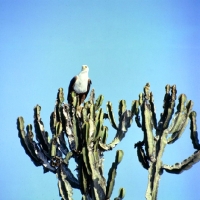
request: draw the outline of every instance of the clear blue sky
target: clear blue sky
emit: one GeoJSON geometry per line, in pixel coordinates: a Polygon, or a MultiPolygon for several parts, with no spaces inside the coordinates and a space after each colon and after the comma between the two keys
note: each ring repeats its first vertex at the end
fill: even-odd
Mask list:
{"type": "MultiPolygon", "coordinates": [[[[0,111],[1,115],[0,166],[0,199],[11,200],[34,200],[38,199],[47,200],[55,200],[60,199],[57,186],[57,179],[54,174],[49,173],[44,175],[41,167],[36,168],[21,147],[16,126],[16,120],[18,116],[23,116],[26,124],[33,123],[33,108],[37,103],[42,106],[41,117],[50,136],[49,117],[53,110],[58,87],[63,87],[66,95],[70,79],[80,71],[81,65],[86,64],[90,67],[89,75],[92,80],[92,86],[95,90],[97,95],[102,94],[106,97],[102,108],[106,110],[106,101],[112,101],[117,116],[118,100],[125,99],[130,109],[131,101],[136,99],[146,83],[150,82],[155,101],[157,116],[161,113],[166,84],[177,84],[178,95],[184,93],[194,101],[194,110],[200,114],[200,91],[199,86],[200,68],[200,2],[191,0],[145,1],[133,0],[127,1],[101,0],[97,1],[81,0],[60,0],[56,1],[44,0],[5,0],[0,0],[0,94],[1,98],[0,111]]],[[[105,153],[105,177],[107,177],[108,170],[112,163],[117,149],[123,149],[125,153],[123,160],[119,167],[112,199],[117,196],[119,187],[125,187],[127,200],[144,200],[147,184],[147,173],[138,162],[134,144],[143,138],[142,132],[133,124],[123,141],[113,151],[105,153]]],[[[200,198],[200,162],[193,167],[179,175],[164,173],[161,177],[158,198],[160,200],[195,200],[200,198]]],[[[164,164],[173,164],[181,161],[189,156],[194,152],[190,138],[189,128],[187,128],[181,139],[175,143],[166,147],[163,159],[164,164]]],[[[113,139],[116,131],[109,127],[109,142],[113,139]]],[[[74,200],[80,199],[80,192],[74,189],[74,200]]],[[[200,118],[198,114],[196,122],[200,123],[200,118]]]]}

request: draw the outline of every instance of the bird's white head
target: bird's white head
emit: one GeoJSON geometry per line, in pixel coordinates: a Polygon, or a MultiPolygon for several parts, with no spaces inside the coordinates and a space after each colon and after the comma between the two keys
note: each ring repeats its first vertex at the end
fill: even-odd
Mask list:
{"type": "Polygon", "coordinates": [[[87,65],[86,65],[82,65],[82,71],[87,71],[88,73],[89,69],[87,65]]]}

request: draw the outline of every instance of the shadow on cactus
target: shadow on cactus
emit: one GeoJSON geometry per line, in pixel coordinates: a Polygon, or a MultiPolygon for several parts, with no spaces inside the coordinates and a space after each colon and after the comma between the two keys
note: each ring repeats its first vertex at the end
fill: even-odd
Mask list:
{"type": "MultiPolygon", "coordinates": [[[[41,107],[38,104],[34,109],[34,126],[36,134],[36,138],[37,142],[34,141],[34,136],[32,130],[32,125],[28,125],[25,133],[24,128],[24,121],[22,117],[17,118],[17,126],[21,143],[26,153],[35,165],[36,166],[42,166],[45,173],[50,171],[56,174],[58,178],[58,184],[60,196],[65,200],[72,199],[73,192],[73,188],[79,189],[82,194],[82,199],[93,200],[109,200],[111,196],[114,186],[117,168],[123,157],[123,151],[119,149],[116,153],[115,161],[113,162],[108,174],[108,179],[106,180],[103,175],[103,153],[106,151],[111,150],[122,140],[131,124],[134,114],[138,114],[137,101],[133,102],[131,110],[126,110],[126,103],[123,99],[119,104],[119,124],[115,121],[112,109],[112,105],[109,101],[107,104],[107,113],[104,113],[101,107],[104,98],[101,94],[95,101],[95,95],[94,90],[91,91],[89,101],[85,102],[83,106],[79,106],[79,100],[75,93],[71,94],[72,100],[72,104],[65,104],[63,89],[59,88],[57,95],[57,99],[55,107],[50,117],[50,127],[52,134],[52,139],[49,138],[48,133],[44,130],[44,126],[40,116],[41,107]],[[108,144],[105,143],[108,135],[108,128],[103,125],[105,119],[109,119],[113,128],[116,129],[116,134],[112,142],[108,144]],[[68,165],[71,158],[75,160],[77,167],[76,169],[77,175],[76,177],[69,168],[68,165]]],[[[122,187],[117,198],[115,199],[123,199],[125,195],[125,191],[122,187]]]]}
{"type": "Polygon", "coordinates": [[[154,104],[153,95],[150,91],[150,85],[147,83],[144,88],[144,92],[139,95],[139,103],[141,114],[142,119],[140,124],[140,120],[139,113],[136,117],[136,122],[139,128],[143,131],[144,135],[144,140],[135,144],[135,148],[137,148],[137,153],[139,161],[145,169],[147,169],[149,173],[148,178],[148,185],[146,193],[146,200],[153,200],[157,199],[158,188],[159,184],[160,177],[164,171],[174,174],[179,174],[185,170],[189,169],[196,163],[200,160],[200,145],[198,139],[197,129],[196,122],[196,112],[192,111],[193,101],[187,101],[186,94],[181,94],[178,99],[178,104],[175,112],[176,86],[166,85],[165,89],[166,91],[164,98],[163,112],[158,123],[156,117],[154,104]],[[181,136],[187,125],[190,120],[191,139],[193,146],[196,150],[193,155],[179,163],[177,163],[171,166],[164,164],[161,159],[165,148],[167,144],[172,144],[178,140],[181,136]],[[144,145],[145,151],[143,148],[144,145]]]}

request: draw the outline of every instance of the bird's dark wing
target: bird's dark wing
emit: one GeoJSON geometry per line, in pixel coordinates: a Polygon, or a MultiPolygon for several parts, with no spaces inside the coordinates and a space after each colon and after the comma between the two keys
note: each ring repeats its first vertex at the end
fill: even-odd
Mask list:
{"type": "Polygon", "coordinates": [[[67,98],[69,104],[71,101],[71,92],[74,91],[74,85],[77,79],[77,76],[76,76],[72,78],[69,85],[68,89],[68,93],[67,98]]]}
{"type": "Polygon", "coordinates": [[[85,98],[86,98],[90,90],[90,85],[91,87],[92,82],[89,78],[88,80],[88,83],[87,90],[85,98]]]}

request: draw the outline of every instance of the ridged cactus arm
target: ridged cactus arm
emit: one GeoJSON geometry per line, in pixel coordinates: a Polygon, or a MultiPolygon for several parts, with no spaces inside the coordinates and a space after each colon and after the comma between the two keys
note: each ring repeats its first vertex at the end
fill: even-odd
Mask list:
{"type": "Polygon", "coordinates": [[[142,127],[141,127],[144,134],[144,140],[143,140],[145,144],[145,149],[147,157],[152,161],[153,161],[155,156],[154,147],[155,145],[153,131],[153,127],[152,112],[150,102],[150,85],[151,84],[147,83],[144,88],[144,93],[139,95],[139,102],[141,110],[142,122],[142,127]]]}
{"type": "Polygon", "coordinates": [[[57,138],[58,137],[54,136],[51,141],[51,155],[50,153],[51,157],[55,157],[57,152],[57,146],[58,146],[57,142],[57,138]]]}
{"type": "Polygon", "coordinates": [[[99,141],[99,145],[102,151],[107,151],[111,150],[120,142],[119,138],[115,137],[113,141],[111,143],[107,144],[106,144],[101,141],[99,141]]]}
{"type": "Polygon", "coordinates": [[[81,189],[81,193],[83,194],[83,198],[84,197],[88,196],[88,192],[90,188],[89,189],[90,177],[88,174],[83,161],[82,156],[81,159],[79,163],[78,175],[80,183],[81,189]]]}
{"type": "Polygon", "coordinates": [[[73,91],[71,94],[72,101],[72,105],[75,109],[79,104],[79,99],[77,95],[76,97],[76,93],[73,91]]]}
{"type": "Polygon", "coordinates": [[[87,146],[83,146],[82,151],[83,160],[88,174],[90,175],[92,174],[91,167],[89,162],[88,151],[87,147],[89,143],[89,123],[87,122],[86,121],[83,125],[82,129],[84,134],[85,134],[85,140],[84,138],[86,145],[87,146]]]}
{"type": "Polygon", "coordinates": [[[43,149],[46,153],[49,153],[50,149],[49,139],[48,136],[48,131],[47,133],[44,129],[44,125],[42,121],[40,116],[41,106],[37,105],[34,108],[34,125],[36,134],[36,138],[37,140],[41,145],[43,149]]]}
{"type": "Polygon", "coordinates": [[[162,114],[161,113],[161,118],[159,122],[159,129],[164,129],[168,128],[169,124],[170,121],[174,112],[175,103],[177,90],[176,89],[176,85],[170,86],[171,85],[166,85],[165,88],[166,93],[164,99],[164,104],[163,106],[164,110],[162,114]]]}
{"type": "Polygon", "coordinates": [[[135,121],[138,127],[141,128],[142,126],[140,121],[140,117],[139,112],[140,114],[139,105],[139,100],[134,100],[132,103],[131,109],[132,117],[135,115],[135,121]]]}
{"type": "Polygon", "coordinates": [[[52,173],[56,173],[56,171],[55,164],[53,167],[52,163],[53,162],[49,163],[49,159],[46,155],[42,149],[41,151],[41,148],[34,142],[32,143],[34,148],[35,154],[36,154],[38,159],[39,159],[43,166],[44,173],[51,171],[52,173]]]}
{"type": "Polygon", "coordinates": [[[156,109],[155,108],[153,94],[154,93],[150,92],[150,103],[152,114],[152,120],[154,128],[157,129],[157,124],[156,111],[155,112],[156,109]]]}
{"type": "Polygon", "coordinates": [[[163,108],[164,110],[162,114],[161,115],[161,120],[160,120],[162,127],[162,129],[164,129],[168,127],[171,116],[172,116],[175,105],[175,101],[172,101],[171,95],[170,93],[170,89],[171,87],[168,83],[165,87],[165,92],[166,92],[164,97],[164,101],[163,108]],[[171,104],[171,102],[174,102],[174,104],[171,104]]]}
{"type": "Polygon", "coordinates": [[[113,162],[108,174],[107,184],[106,189],[106,199],[110,199],[110,198],[112,194],[115,182],[116,173],[118,164],[120,163],[123,157],[123,153],[124,154],[122,150],[118,150],[116,153],[115,162],[113,162]]]}
{"type": "Polygon", "coordinates": [[[138,159],[141,164],[144,168],[148,170],[149,166],[149,164],[148,157],[147,157],[145,152],[143,148],[144,142],[143,140],[143,142],[139,142],[134,145],[134,148],[137,148],[137,153],[138,159]]]}
{"type": "Polygon", "coordinates": [[[64,130],[68,138],[69,146],[71,150],[75,150],[76,149],[75,136],[74,138],[73,128],[72,119],[70,114],[71,110],[68,104],[65,104],[63,107],[62,114],[63,112],[63,118],[64,130]]]}
{"type": "MultiPolygon", "coordinates": [[[[132,119],[135,113],[140,112],[136,109],[138,109],[137,105],[132,104],[131,112],[130,110],[126,110],[126,102],[123,100],[122,99],[119,103],[119,112],[118,110],[119,118],[119,125],[117,126],[115,121],[112,109],[112,105],[109,101],[107,104],[108,115],[111,122],[111,124],[117,131],[115,136],[112,142],[108,144],[103,143],[100,139],[99,141],[99,145],[102,150],[103,151],[107,151],[112,149],[124,138],[126,133],[128,129],[131,125],[132,121],[132,119]]],[[[135,104],[137,103],[139,102],[135,102],[135,104]]]]}
{"type": "Polygon", "coordinates": [[[57,122],[56,125],[56,132],[55,130],[56,137],[59,137],[61,135],[63,127],[62,128],[62,123],[61,122],[57,122]]]}
{"type": "Polygon", "coordinates": [[[67,147],[65,139],[65,135],[63,134],[65,134],[63,130],[62,131],[59,137],[58,136],[60,150],[61,150],[64,155],[66,155],[69,151],[68,147],[67,147]]]}
{"type": "Polygon", "coordinates": [[[59,88],[58,91],[57,96],[56,103],[54,111],[56,116],[56,121],[61,122],[62,120],[62,104],[64,101],[64,93],[63,88],[59,88]]]}
{"type": "Polygon", "coordinates": [[[32,131],[32,126],[30,123],[28,126],[27,124],[26,131],[27,131],[26,138],[27,143],[29,148],[34,155],[35,155],[35,152],[33,147],[34,139],[33,141],[34,135],[32,131]]]}
{"type": "Polygon", "coordinates": [[[61,103],[61,105],[64,101],[64,92],[63,88],[59,88],[58,90],[57,97],[58,103],[61,103]]]}
{"type": "Polygon", "coordinates": [[[108,135],[108,127],[104,126],[103,127],[102,134],[102,138],[101,139],[102,143],[106,144],[106,142],[108,135]]]}
{"type": "Polygon", "coordinates": [[[82,195],[82,199],[80,200],[87,200],[87,199],[86,195],[82,195]]]}
{"type": "Polygon", "coordinates": [[[19,135],[21,143],[24,148],[26,153],[31,159],[35,166],[39,166],[43,165],[44,170],[44,174],[45,173],[49,171],[55,173],[55,168],[50,165],[49,160],[49,159],[44,152],[33,139],[34,136],[32,132],[32,125],[28,125],[26,129],[27,129],[27,135],[26,132],[24,130],[24,121],[22,117],[19,117],[18,120],[17,124],[18,124],[19,135]]]}
{"type": "Polygon", "coordinates": [[[66,175],[66,179],[70,184],[72,187],[73,188],[80,189],[80,184],[77,178],[76,178],[68,167],[69,166],[64,163],[63,162],[60,166],[61,169],[64,175],[66,175]]]}
{"type": "Polygon", "coordinates": [[[95,118],[95,125],[96,129],[95,133],[96,132],[95,136],[95,140],[97,140],[102,139],[103,135],[104,128],[103,127],[103,121],[104,123],[103,116],[103,112],[101,108],[100,111],[99,111],[97,116],[95,118]]]}
{"type": "Polygon", "coordinates": [[[73,115],[72,122],[72,127],[74,139],[75,145],[75,151],[80,151],[81,149],[81,145],[80,138],[81,140],[80,136],[81,134],[79,133],[81,133],[79,125],[79,121],[78,118],[77,118],[74,116],[73,115]]]}
{"type": "Polygon", "coordinates": [[[124,100],[120,100],[118,110],[119,121],[120,120],[123,114],[126,110],[126,101],[124,100]]]}
{"type": "Polygon", "coordinates": [[[125,189],[124,188],[120,188],[119,190],[119,194],[118,197],[117,197],[113,200],[122,200],[125,196],[125,189]]]}
{"type": "Polygon", "coordinates": [[[96,110],[98,110],[102,105],[104,98],[103,94],[102,96],[101,94],[96,100],[95,105],[94,103],[95,109],[96,110]]]}
{"type": "Polygon", "coordinates": [[[166,172],[175,174],[179,174],[186,170],[190,169],[193,165],[200,161],[200,151],[196,151],[196,152],[186,159],[181,162],[182,163],[177,163],[173,165],[163,165],[162,167],[166,172]]]}
{"type": "Polygon", "coordinates": [[[89,161],[88,155],[88,151],[86,147],[83,147],[82,152],[83,156],[83,160],[87,171],[88,176],[89,175],[93,174],[92,173],[91,167],[89,161]]]}
{"type": "Polygon", "coordinates": [[[93,104],[94,104],[95,98],[95,92],[93,88],[90,93],[90,96],[89,101],[93,104]]]}
{"type": "Polygon", "coordinates": [[[125,100],[121,100],[119,104],[119,122],[118,129],[123,132],[127,132],[128,128],[130,128],[131,125],[133,120],[132,121],[133,116],[138,114],[139,112],[139,108],[138,110],[139,106],[138,101],[135,101],[134,104],[131,105],[131,110],[127,110],[126,107],[126,102],[125,100]]]}
{"type": "Polygon", "coordinates": [[[50,129],[53,135],[55,134],[55,130],[56,124],[57,123],[56,116],[55,112],[52,112],[50,116],[50,129]]]}
{"type": "Polygon", "coordinates": [[[172,133],[172,135],[169,139],[168,137],[168,144],[172,144],[173,143],[178,139],[180,138],[188,123],[190,113],[192,109],[193,103],[192,101],[189,101],[186,106],[185,104],[186,102],[186,95],[182,94],[179,98],[179,103],[177,107],[177,112],[172,122],[172,125],[170,125],[170,133],[172,133]]]}
{"type": "Polygon", "coordinates": [[[69,152],[68,152],[63,160],[63,161],[67,166],[69,164],[69,160],[73,157],[73,152],[71,151],[69,152]]]}
{"type": "Polygon", "coordinates": [[[36,167],[37,166],[41,166],[41,164],[39,160],[35,154],[35,152],[31,150],[28,144],[28,142],[26,136],[26,132],[24,130],[24,121],[23,117],[18,117],[17,120],[18,138],[19,136],[21,144],[22,145],[26,153],[30,158],[36,167]]]}
{"type": "Polygon", "coordinates": [[[108,118],[113,128],[117,130],[118,128],[117,124],[116,124],[113,111],[112,104],[111,102],[107,102],[107,106],[108,118]]]}
{"type": "Polygon", "coordinates": [[[80,200],[93,200],[88,194],[86,195],[82,195],[82,199],[80,200]]]}
{"type": "Polygon", "coordinates": [[[120,138],[120,141],[125,135],[125,134],[130,126],[131,126],[133,115],[133,113],[129,110],[126,109],[126,102],[125,100],[121,100],[119,103],[119,112],[118,110],[119,117],[118,134],[116,136],[120,138]]]}
{"type": "Polygon", "coordinates": [[[73,195],[73,191],[72,187],[69,182],[68,182],[66,178],[67,178],[67,175],[64,173],[62,168],[60,168],[62,167],[58,168],[57,173],[58,183],[59,193],[63,200],[73,200],[72,195],[73,195]]]}
{"type": "Polygon", "coordinates": [[[59,147],[63,154],[66,155],[68,152],[69,151],[66,145],[66,143],[64,139],[63,127],[61,122],[57,122],[56,124],[54,133],[52,138],[51,145],[51,156],[54,157],[57,155],[58,147],[59,147]]]}
{"type": "Polygon", "coordinates": [[[88,118],[89,120],[87,113],[88,115],[87,110],[84,106],[81,111],[82,120],[81,118],[82,122],[88,121],[88,118]]]}
{"type": "Polygon", "coordinates": [[[152,120],[151,118],[152,114],[150,108],[149,110],[148,103],[147,105],[145,101],[142,106],[142,127],[144,134],[145,150],[147,155],[149,159],[153,160],[154,158],[154,145],[155,147],[154,137],[152,129],[153,128],[152,124],[152,120]]]}
{"type": "Polygon", "coordinates": [[[190,122],[190,127],[191,133],[190,135],[194,149],[196,149],[200,150],[200,146],[198,138],[198,134],[197,130],[196,119],[197,113],[194,111],[193,110],[190,114],[190,116],[189,116],[191,121],[190,122]]]}

